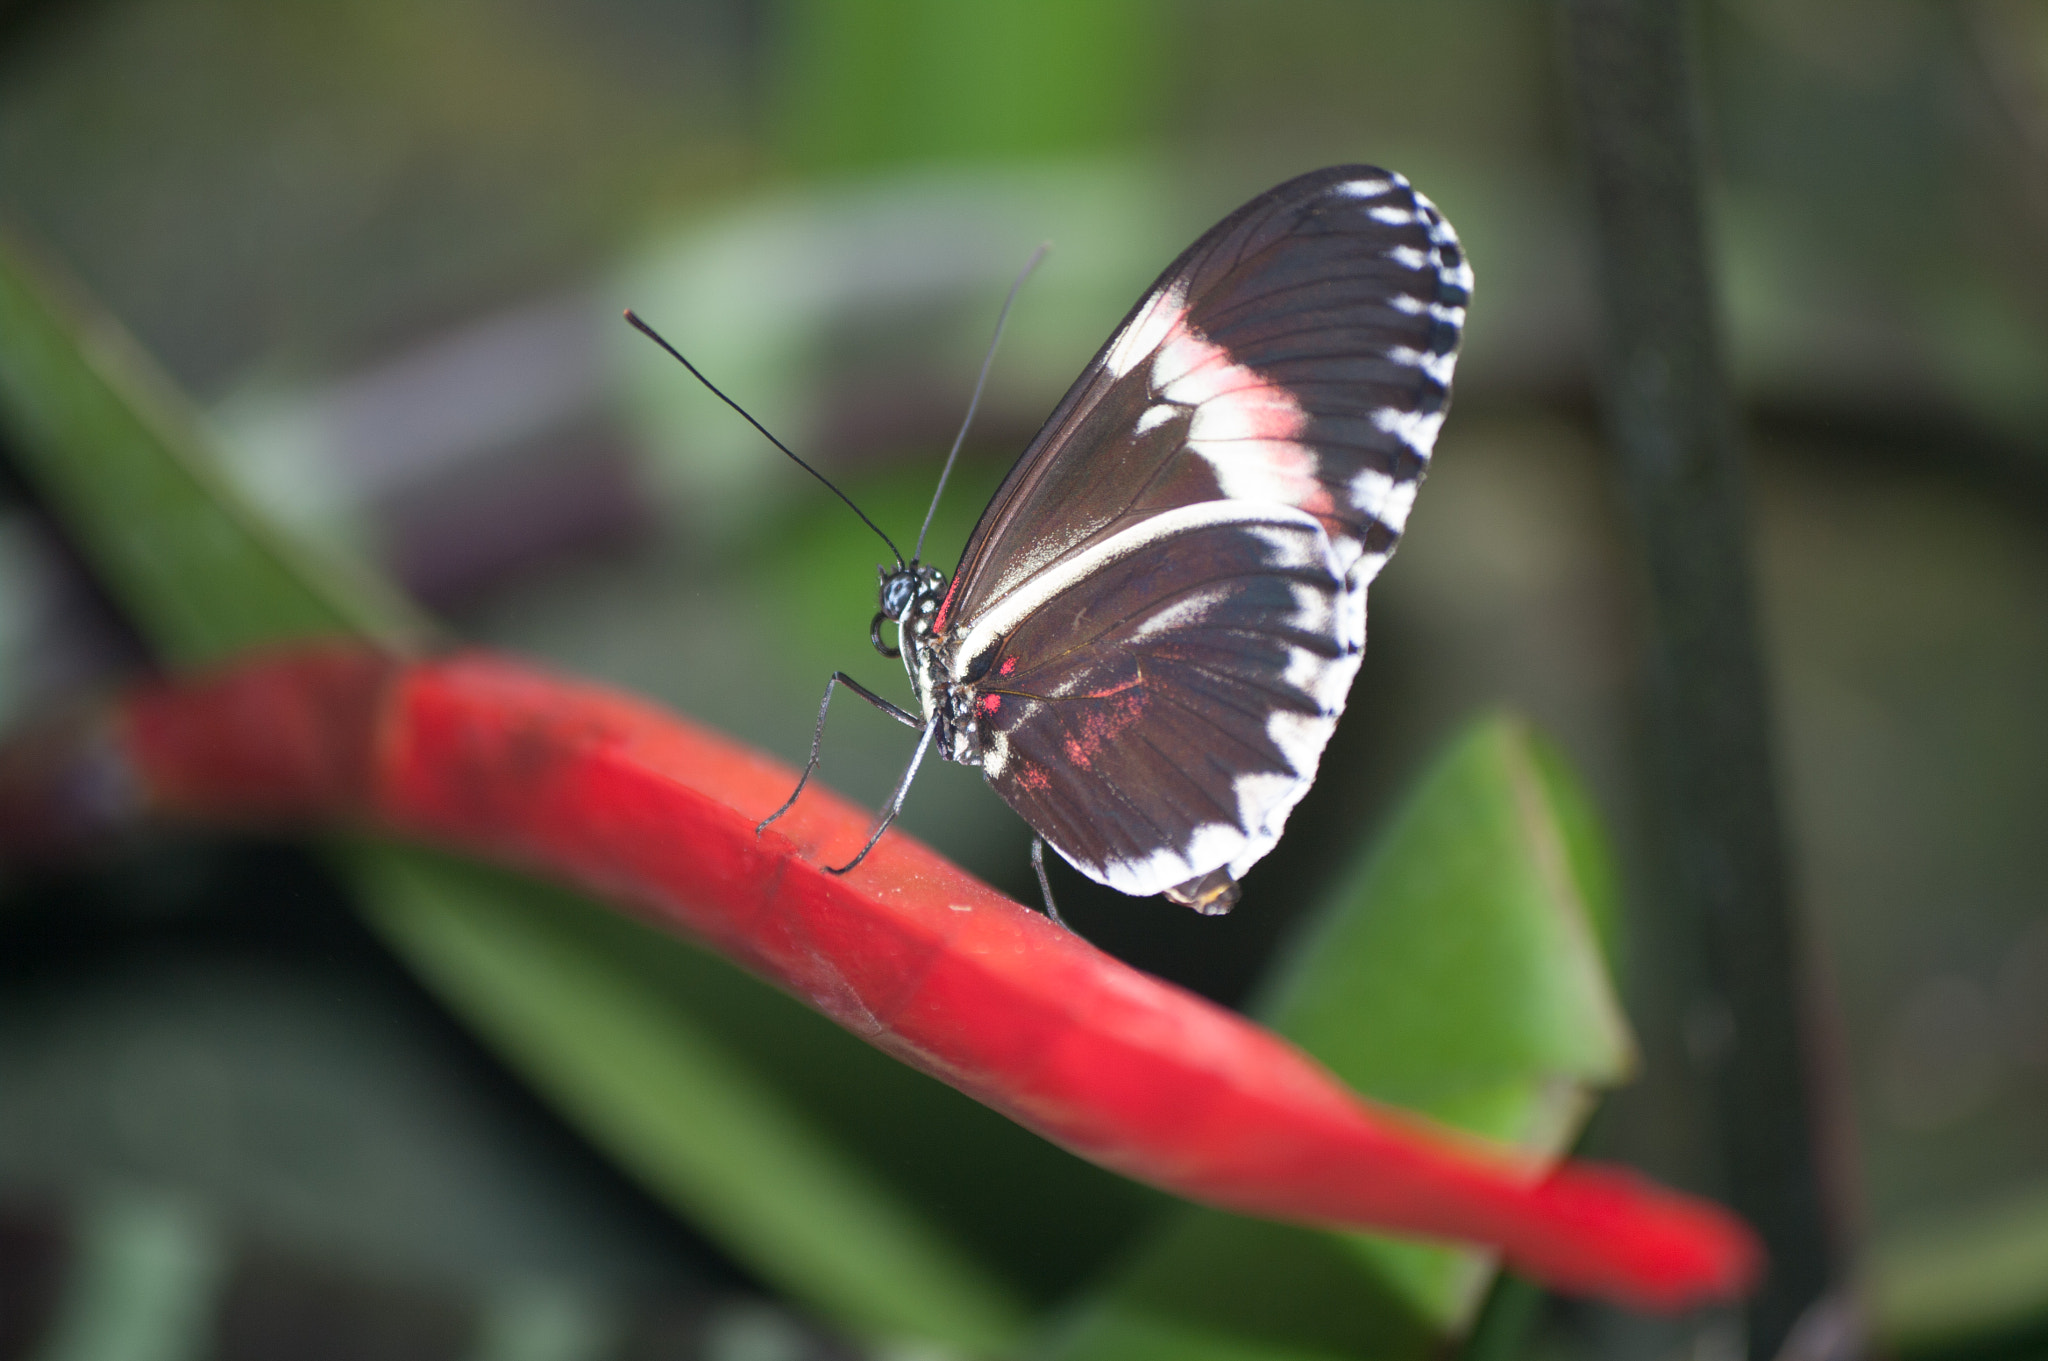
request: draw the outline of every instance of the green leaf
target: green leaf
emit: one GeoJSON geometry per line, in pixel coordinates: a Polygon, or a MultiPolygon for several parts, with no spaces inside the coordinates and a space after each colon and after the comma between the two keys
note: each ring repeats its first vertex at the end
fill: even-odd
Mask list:
{"type": "Polygon", "coordinates": [[[426,638],[430,628],[398,595],[367,574],[318,558],[265,523],[233,494],[201,449],[196,422],[183,400],[115,324],[64,295],[18,240],[0,232],[0,413],[23,469],[88,554],[101,578],[164,657],[182,666],[212,661],[252,646],[300,637],[345,632],[399,647],[426,638]]]}
{"type": "Polygon", "coordinates": [[[1561,767],[1548,776],[1524,724],[1494,716],[1476,724],[1453,743],[1311,929],[1299,937],[1260,1009],[1276,1028],[1308,1049],[1358,1090],[1490,1137],[1533,1147],[1560,1148],[1551,1098],[1531,1087],[1602,1085],[1624,1079],[1633,1061],[1632,1043],[1600,950],[1566,820],[1554,791],[1561,767]]]}
{"type": "Polygon", "coordinates": [[[1572,880],[1578,889],[1610,975],[1622,977],[1623,949],[1620,889],[1612,847],[1595,805],[1557,745],[1531,730],[1529,751],[1560,832],[1572,880]]]}
{"type": "MultiPolygon", "coordinates": [[[[1556,1154],[1570,1144],[1590,1107],[1593,1089],[1627,1076],[1633,1046],[1608,975],[1591,903],[1612,894],[1612,877],[1590,808],[1560,759],[1538,747],[1520,721],[1494,716],[1473,724],[1435,763],[1375,845],[1278,965],[1260,1009],[1272,1023],[1359,1091],[1485,1136],[1556,1154]]],[[[1436,1357],[1469,1328],[1494,1267],[1484,1254],[1374,1236],[1332,1234],[1255,1222],[1205,1210],[1178,1215],[1052,1345],[1061,1361],[1436,1357]]]]}
{"type": "MultiPolygon", "coordinates": [[[[771,1282],[862,1330],[981,1348],[1015,1332],[1022,1312],[1007,1288],[931,1223],[913,1195],[806,1122],[851,1108],[817,1100],[802,1114],[734,1034],[750,1022],[800,1013],[800,1008],[721,964],[666,979],[730,1007],[727,1031],[649,986],[649,967],[704,956],[540,885],[372,844],[346,853],[372,921],[396,950],[565,1114],[630,1172],[771,1282]],[[575,921],[620,927],[576,933],[575,921]]],[[[0,413],[23,467],[116,597],[168,660],[189,667],[253,646],[324,634],[350,634],[401,646],[431,632],[396,594],[364,573],[319,560],[248,507],[216,473],[190,413],[113,324],[61,295],[18,243],[0,237],[0,413]]],[[[811,1017],[824,1039],[808,1041],[836,1073],[859,1073],[907,1111],[926,1098],[889,1087],[879,1070],[968,1103],[811,1017]]],[[[1019,1158],[1058,1199],[1102,1176],[1022,1134],[1019,1158]]],[[[969,1145],[1001,1120],[974,1107],[986,1123],[954,1125],[969,1145]]]]}

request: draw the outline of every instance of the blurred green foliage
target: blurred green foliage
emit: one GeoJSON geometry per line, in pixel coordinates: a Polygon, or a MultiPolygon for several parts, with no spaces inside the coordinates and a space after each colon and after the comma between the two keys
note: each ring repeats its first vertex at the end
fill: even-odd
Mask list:
{"type": "MultiPolygon", "coordinates": [[[[1295,169],[1365,157],[1409,171],[1458,221],[1481,278],[1458,404],[1411,543],[1374,593],[1374,654],[1318,786],[1260,879],[1258,911],[1203,924],[1123,903],[1090,936],[1163,959],[1226,996],[1325,870],[1363,853],[1361,816],[1476,707],[1512,694],[1567,740],[1631,848],[1627,570],[1610,561],[1597,451],[1585,435],[1586,274],[1548,9],[1486,0],[1237,0],[1017,9],[907,0],[580,6],[540,0],[282,8],[238,0],[16,6],[0,73],[0,211],[38,232],[201,398],[303,392],[487,310],[602,272],[603,313],[651,301],[664,243],[715,223],[761,247],[749,272],[714,250],[692,259],[727,292],[682,292],[678,312],[779,433],[822,451],[891,530],[915,521],[951,413],[864,443],[796,401],[836,382],[902,408],[974,360],[1000,281],[1048,230],[1059,240],[997,371],[1029,378],[986,412],[980,444],[1011,451],[1149,272],[1217,212],[1295,169]],[[992,258],[969,306],[905,307],[872,329],[847,320],[865,296],[789,318],[779,306],[873,271],[873,240],[778,236],[791,222],[838,223],[850,198],[932,200],[967,193],[978,209],[941,225],[992,258]],[[876,332],[920,338],[910,385],[891,386],[876,332]],[[733,351],[767,328],[752,372],[733,351]]],[[[2013,1189],[2042,1174],[2043,1069],[2021,1028],[2042,991],[2012,943],[2041,925],[2043,488],[2047,29],[2039,7],[1999,0],[1715,0],[1700,7],[1732,356],[1762,443],[1759,538],[1805,882],[1844,1024],[1844,1087],[1860,1141],[1878,1325],[1930,1357],[1987,1336],[2038,1340],[2044,1293],[2033,1198],[2013,1189]]],[[[392,861],[391,883],[446,876],[445,901],[379,917],[457,936],[498,911],[504,953],[534,942],[639,968],[641,1040],[746,1076],[723,1106],[832,1155],[809,1175],[880,1208],[900,1253],[840,1274],[829,1235],[770,1205],[743,1254],[795,1297],[839,1300],[864,1287],[904,1330],[986,1335],[1079,1290],[1142,1240],[1161,1207],[869,1054],[740,976],[601,913],[465,867],[392,861]],[[975,1287],[928,1318],[906,1273],[933,1243],[975,1287]]],[[[374,578],[294,543],[225,496],[178,397],[86,310],[35,296],[11,267],[0,282],[0,385],[12,449],[138,626],[173,664],[335,627],[415,641],[431,631],[374,578]]],[[[586,562],[460,617],[458,628],[667,696],[785,754],[800,749],[823,671],[864,653],[873,546],[861,528],[734,431],[735,462],[782,492],[753,519],[712,495],[649,567],[586,562]],[[709,563],[697,528],[743,526],[709,563]]],[[[1647,1072],[1605,1134],[1667,1172],[1692,1170],[1686,1002],[1657,971],[1654,911],[1630,955],[1647,1072]]],[[[941,768],[912,797],[921,830],[988,874],[1021,873],[1021,833],[968,774],[941,768]]],[[[578,1027],[497,997],[487,954],[419,964],[478,979],[470,1005],[480,1033],[545,1032],[554,1069],[578,1068],[578,1027]]],[[[677,409],[639,434],[675,466],[709,466],[721,420],[649,356],[677,409]]],[[[898,734],[855,717],[835,729],[828,773],[870,795],[893,775],[898,734]]],[[[689,1149],[661,1155],[584,1117],[597,1143],[638,1148],[640,1175],[693,1217],[689,1149]]],[[[933,543],[955,547],[1001,463],[971,450],[933,543]]],[[[1303,1277],[1355,1283],[1355,1265],[1329,1243],[1296,1263],[1303,1277]]],[[[1549,806],[1577,848],[1594,820],[1554,781],[1549,806]]],[[[1600,858],[1573,850],[1573,877],[1603,922],[1600,858]]],[[[271,448],[280,479],[307,495],[321,486],[271,448]]],[[[957,270],[943,233],[909,252],[957,270]]],[[[1168,1336],[1189,1325],[1173,1305],[1149,1317],[1168,1336]]],[[[1278,1344],[1236,1314],[1253,1355],[1278,1344]]]]}
{"type": "Polygon", "coordinates": [[[1170,8],[1150,0],[1113,4],[1060,0],[1025,7],[950,3],[940,0],[797,0],[778,16],[785,39],[778,68],[777,139],[793,164],[807,171],[856,171],[918,161],[1065,156],[1126,144],[1154,131],[1165,110],[1165,70],[1177,54],[1170,8]]]}

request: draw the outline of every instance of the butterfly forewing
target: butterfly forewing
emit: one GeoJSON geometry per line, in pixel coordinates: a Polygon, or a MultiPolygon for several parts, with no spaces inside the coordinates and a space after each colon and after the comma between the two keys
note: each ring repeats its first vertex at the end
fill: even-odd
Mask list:
{"type": "Polygon", "coordinates": [[[1001,794],[1070,861],[1096,879],[1141,896],[1240,873],[1269,849],[1311,781],[1359,664],[1365,637],[1365,588],[1398,541],[1445,408],[1472,278],[1452,230],[1430,203],[1392,173],[1355,165],[1305,175],[1251,202],[1207,233],[1162,275],[1079,378],[1011,472],[977,526],[934,624],[945,679],[973,700],[985,773],[1001,794]]]}
{"type": "Polygon", "coordinates": [[[1399,536],[1443,413],[1471,278],[1454,236],[1434,207],[1390,172],[1355,165],[1322,171],[1285,184],[1238,210],[1189,248],[1158,280],[1082,374],[1004,482],[971,537],[938,623],[942,631],[1093,540],[1171,506],[1218,498],[1278,501],[1323,519],[1341,563],[1369,580],[1399,536]]]}

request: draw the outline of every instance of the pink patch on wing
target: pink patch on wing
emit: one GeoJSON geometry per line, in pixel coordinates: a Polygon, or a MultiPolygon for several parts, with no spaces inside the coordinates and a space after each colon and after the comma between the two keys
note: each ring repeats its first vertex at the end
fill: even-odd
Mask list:
{"type": "Polygon", "coordinates": [[[1141,680],[1136,680],[1106,693],[1115,697],[1111,702],[1092,705],[1083,711],[1079,721],[1079,731],[1068,735],[1063,741],[1063,750],[1070,763],[1081,770],[1090,768],[1094,757],[1123,732],[1141,721],[1147,707],[1147,695],[1141,680]]]}
{"type": "Polygon", "coordinates": [[[1336,498],[1319,476],[1320,458],[1315,448],[1303,442],[1311,419],[1287,390],[1252,369],[1234,363],[1228,351],[1184,324],[1177,326],[1160,349],[1151,371],[1156,392],[1168,401],[1195,408],[1188,432],[1189,448],[1211,465],[1225,494],[1237,499],[1270,501],[1294,506],[1318,518],[1332,537],[1345,531],[1336,498]]]}
{"type": "Polygon", "coordinates": [[[993,713],[999,709],[1000,699],[998,695],[991,694],[981,697],[980,706],[984,712],[993,713]]]}
{"type": "Polygon", "coordinates": [[[1284,390],[1267,383],[1236,388],[1208,399],[1196,414],[1191,437],[1205,439],[1237,439],[1294,441],[1304,433],[1308,422],[1306,414],[1284,390]]]}
{"type": "Polygon", "coordinates": [[[999,667],[997,674],[1001,676],[1008,676],[1014,671],[1017,665],[1017,658],[1013,656],[1004,660],[999,667]]]}
{"type": "Polygon", "coordinates": [[[1187,326],[1183,317],[1165,337],[1158,347],[1148,376],[1153,390],[1169,400],[1185,405],[1194,405],[1205,399],[1213,384],[1227,382],[1229,371],[1244,372],[1233,365],[1226,349],[1204,339],[1187,326]]]}

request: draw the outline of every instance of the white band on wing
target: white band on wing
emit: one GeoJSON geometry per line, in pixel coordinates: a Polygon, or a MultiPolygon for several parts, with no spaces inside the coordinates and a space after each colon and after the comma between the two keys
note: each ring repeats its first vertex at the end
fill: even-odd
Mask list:
{"type": "Polygon", "coordinates": [[[1282,525],[1311,531],[1322,541],[1332,577],[1342,577],[1334,559],[1329,557],[1326,531],[1314,517],[1289,505],[1219,499],[1166,510],[1067,557],[1041,567],[1007,593],[990,602],[953,640],[948,664],[954,682],[965,681],[961,668],[999,641],[1029,615],[1056,596],[1117,561],[1175,535],[1203,528],[1231,525],[1282,525]]]}

